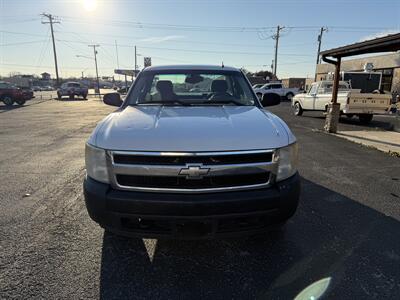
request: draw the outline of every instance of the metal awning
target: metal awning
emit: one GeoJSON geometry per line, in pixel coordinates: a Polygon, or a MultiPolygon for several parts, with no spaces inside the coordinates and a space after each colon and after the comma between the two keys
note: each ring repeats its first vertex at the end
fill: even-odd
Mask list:
{"type": "Polygon", "coordinates": [[[359,55],[363,54],[383,52],[392,52],[400,50],[400,33],[387,35],[386,36],[365,41],[345,46],[323,51],[320,53],[323,61],[330,63],[335,65],[335,71],[331,105],[328,111],[327,117],[325,125],[325,130],[329,132],[337,132],[337,125],[340,114],[340,104],[337,103],[337,99],[339,82],[339,75],[341,64],[341,59],[344,57],[359,55]]]}
{"type": "Polygon", "coordinates": [[[400,33],[397,33],[378,38],[340,47],[328,50],[323,51],[320,53],[322,57],[336,57],[334,58],[351,56],[365,54],[369,53],[388,52],[396,51],[400,49],[400,33]]]}

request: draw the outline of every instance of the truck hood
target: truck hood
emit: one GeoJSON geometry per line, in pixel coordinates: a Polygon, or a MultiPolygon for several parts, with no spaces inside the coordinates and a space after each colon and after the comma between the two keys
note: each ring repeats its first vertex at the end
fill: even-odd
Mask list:
{"type": "Polygon", "coordinates": [[[294,137],[282,120],[268,112],[252,106],[203,106],[199,107],[163,106],[129,106],[124,109],[113,113],[103,120],[97,127],[89,142],[98,147],[110,150],[143,151],[185,151],[190,152],[271,149],[285,146],[289,143],[294,141],[294,137]]]}

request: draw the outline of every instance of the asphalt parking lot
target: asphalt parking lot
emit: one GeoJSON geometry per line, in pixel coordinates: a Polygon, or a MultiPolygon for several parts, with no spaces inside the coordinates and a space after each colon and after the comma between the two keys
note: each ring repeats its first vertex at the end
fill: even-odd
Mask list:
{"type": "MultiPolygon", "coordinates": [[[[288,102],[270,109],[285,120],[298,138],[300,149],[300,173],[302,177],[301,203],[297,212],[280,234],[268,234],[264,237],[207,241],[178,241],[129,239],[107,234],[90,220],[85,209],[82,192],[82,182],[84,175],[84,143],[98,121],[114,109],[92,98],[87,101],[55,101],[36,98],[25,106],[8,109],[0,104],[0,166],[2,182],[0,189],[0,298],[105,299],[119,298],[146,299],[255,299],[292,299],[307,286],[323,278],[330,278],[330,284],[325,295],[330,299],[400,299],[400,159],[321,132],[324,121],[320,114],[306,114],[301,119],[291,115],[288,102]]],[[[355,119],[342,121],[340,128],[359,130],[362,126],[355,119]]],[[[384,128],[386,121],[378,118],[369,125],[369,129],[384,128]]]]}

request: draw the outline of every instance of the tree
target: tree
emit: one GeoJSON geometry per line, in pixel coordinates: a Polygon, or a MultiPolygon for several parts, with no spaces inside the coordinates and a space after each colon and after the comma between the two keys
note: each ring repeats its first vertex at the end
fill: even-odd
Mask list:
{"type": "Polygon", "coordinates": [[[277,80],[278,78],[271,72],[266,70],[263,70],[255,72],[253,76],[262,77],[265,79],[273,80],[277,80]]]}
{"type": "Polygon", "coordinates": [[[266,70],[262,70],[254,72],[252,72],[244,68],[242,68],[243,73],[249,78],[254,77],[261,77],[266,80],[268,79],[271,80],[278,80],[278,78],[271,72],[266,70]]]}

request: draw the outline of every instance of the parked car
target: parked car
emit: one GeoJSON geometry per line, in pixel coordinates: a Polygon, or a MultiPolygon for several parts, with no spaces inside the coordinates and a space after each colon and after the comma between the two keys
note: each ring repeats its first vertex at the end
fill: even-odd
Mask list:
{"type": "MultiPolygon", "coordinates": [[[[340,105],[341,114],[345,115],[350,118],[356,115],[362,123],[369,123],[372,119],[374,114],[387,114],[390,109],[392,96],[390,94],[368,93],[361,93],[359,89],[351,89],[350,83],[340,80],[337,101],[340,105]]],[[[320,81],[312,84],[308,92],[296,95],[292,100],[292,105],[295,115],[300,116],[302,115],[304,111],[327,111],[328,106],[332,98],[333,81],[320,81]]]]}
{"type": "Polygon", "coordinates": [[[0,101],[1,101],[7,106],[11,106],[15,103],[14,102],[18,104],[19,105],[24,105],[26,101],[26,97],[21,89],[14,86],[9,83],[2,81],[0,81],[0,101]]]}
{"type": "Polygon", "coordinates": [[[292,100],[293,96],[294,96],[299,92],[299,88],[287,88],[283,87],[282,83],[277,82],[279,83],[268,83],[264,85],[260,88],[255,88],[254,90],[258,97],[261,99],[262,96],[267,93],[274,93],[279,95],[282,97],[284,97],[289,100],[292,100]]]}
{"type": "MultiPolygon", "coordinates": [[[[295,212],[298,204],[300,189],[300,181],[297,169],[297,148],[296,139],[288,127],[280,118],[263,108],[245,75],[238,69],[225,66],[179,66],[149,67],[141,71],[123,102],[119,93],[105,94],[104,103],[120,108],[99,123],[87,142],[85,158],[87,175],[84,180],[84,191],[86,207],[91,218],[107,230],[123,235],[145,237],[206,238],[261,233],[284,224],[295,212]],[[200,86],[204,92],[190,92],[200,86]]],[[[263,100],[265,106],[280,104],[280,96],[265,93],[263,100]]]]}
{"type": "Polygon", "coordinates": [[[76,96],[80,96],[84,98],[82,99],[87,99],[88,92],[88,88],[80,83],[78,82],[69,82],[62,84],[60,88],[57,91],[58,100],[59,99],[61,100],[63,96],[67,96],[72,99],[76,96]]]}
{"type": "Polygon", "coordinates": [[[52,91],[55,89],[51,86],[44,86],[43,88],[42,86],[42,91],[52,91]]]}

